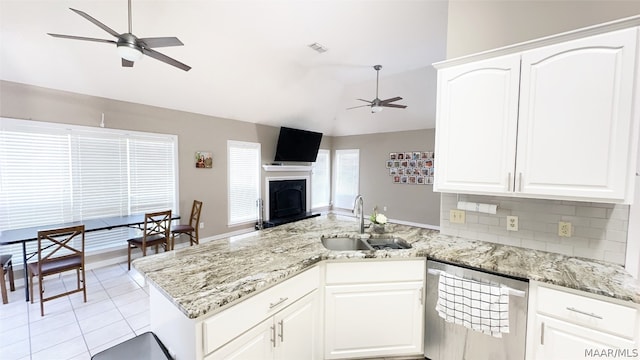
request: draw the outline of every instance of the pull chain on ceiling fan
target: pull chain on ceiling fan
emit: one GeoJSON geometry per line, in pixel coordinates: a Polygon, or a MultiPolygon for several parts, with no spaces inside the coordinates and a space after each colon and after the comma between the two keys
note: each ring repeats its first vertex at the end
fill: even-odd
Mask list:
{"type": "Polygon", "coordinates": [[[406,105],[392,104],[390,103],[397,101],[402,100],[402,97],[395,97],[384,100],[380,100],[378,96],[379,75],[379,71],[382,69],[382,65],[376,65],[373,67],[376,71],[376,95],[375,99],[371,101],[363,99],[356,99],[362,101],[369,103],[368,105],[364,105],[347,108],[347,110],[356,108],[365,107],[371,107],[371,112],[376,113],[382,111],[382,107],[402,108],[406,108],[406,105]]]}
{"type": "Polygon", "coordinates": [[[70,9],[102,29],[116,38],[118,41],[69,35],[65,35],[50,33],[47,34],[54,37],[78,40],[108,43],[116,44],[118,53],[122,59],[122,67],[133,67],[135,61],[140,60],[143,54],[155,59],[176,67],[185,71],[189,71],[191,67],[152,49],[159,47],[180,46],[185,45],[176,37],[166,37],[138,38],[132,32],[131,0],[128,0],[128,32],[120,34],[86,13],[82,11],[71,8],[70,9]]]}

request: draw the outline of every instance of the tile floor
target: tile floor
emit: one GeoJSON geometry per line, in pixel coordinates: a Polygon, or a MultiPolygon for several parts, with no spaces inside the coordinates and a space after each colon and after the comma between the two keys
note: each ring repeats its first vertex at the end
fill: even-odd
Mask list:
{"type": "MultiPolygon", "coordinates": [[[[0,360],[90,360],[91,356],[101,351],[149,330],[149,301],[148,288],[142,276],[134,271],[128,272],[126,263],[86,271],[88,301],[84,304],[82,293],[77,293],[44,303],[45,316],[41,317],[37,295],[33,304],[24,301],[24,291],[22,279],[16,279],[16,291],[8,293],[10,302],[5,305],[0,304],[0,360]]],[[[75,273],[70,273],[61,277],[51,276],[45,279],[46,290],[54,293],[63,288],[74,288],[76,280],[75,273]]],[[[416,359],[415,357],[392,359],[397,360],[416,359]]],[[[372,360],[385,360],[381,358],[372,360]]]]}
{"type": "MultiPolygon", "coordinates": [[[[9,303],[5,305],[0,304],[0,360],[35,360],[39,359],[54,360],[88,360],[96,353],[149,330],[149,304],[148,287],[145,286],[143,277],[134,271],[128,272],[126,263],[86,271],[88,301],[84,304],[82,293],[77,293],[50,301],[44,303],[45,316],[41,317],[37,294],[33,305],[24,301],[24,290],[21,279],[16,279],[16,292],[9,292],[9,303]]],[[[51,276],[45,279],[46,290],[52,293],[63,287],[75,287],[75,272],[61,277],[51,276]]]]}

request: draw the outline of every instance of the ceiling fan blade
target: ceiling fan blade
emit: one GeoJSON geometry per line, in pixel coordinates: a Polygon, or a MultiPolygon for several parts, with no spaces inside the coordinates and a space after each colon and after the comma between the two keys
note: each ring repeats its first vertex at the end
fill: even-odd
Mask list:
{"type": "Polygon", "coordinates": [[[78,36],[66,35],[50,33],[46,33],[49,35],[53,37],[71,39],[89,41],[100,42],[117,44],[117,42],[113,40],[100,39],[94,38],[82,37],[78,36]]]}
{"type": "Polygon", "coordinates": [[[362,106],[357,106],[348,108],[345,110],[347,110],[358,108],[365,107],[369,107],[372,105],[360,105],[362,106]]]}
{"type": "Polygon", "coordinates": [[[82,11],[76,9],[70,8],[73,11],[91,22],[97,26],[101,28],[110,34],[117,38],[119,38],[120,34],[119,34],[101,22],[82,11]]]}
{"type": "Polygon", "coordinates": [[[146,48],[142,48],[142,53],[158,60],[181,69],[185,71],[190,71],[191,67],[174,59],[169,57],[154,50],[146,48]]]}
{"type": "Polygon", "coordinates": [[[142,38],[137,40],[142,43],[144,47],[151,48],[163,47],[178,46],[183,46],[184,44],[176,37],[155,37],[151,38],[142,38]]]}
{"type": "Polygon", "coordinates": [[[374,103],[372,102],[374,101],[371,101],[363,99],[357,99],[357,100],[366,102],[370,104],[374,103]]]}
{"type": "Polygon", "coordinates": [[[134,63],[135,62],[127,60],[123,58],[121,59],[122,61],[122,67],[133,67],[134,63]]]}
{"type": "Polygon", "coordinates": [[[380,106],[386,107],[397,108],[404,108],[408,107],[406,105],[392,104],[381,104],[380,106]]]}
{"type": "Polygon", "coordinates": [[[393,97],[395,98],[390,98],[385,100],[381,100],[380,103],[382,104],[389,103],[397,101],[402,100],[402,97],[393,97]]]}

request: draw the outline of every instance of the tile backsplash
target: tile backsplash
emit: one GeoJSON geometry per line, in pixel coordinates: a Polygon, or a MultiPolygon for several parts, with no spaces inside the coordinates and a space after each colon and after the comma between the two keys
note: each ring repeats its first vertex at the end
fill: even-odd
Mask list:
{"type": "Polygon", "coordinates": [[[613,204],[500,197],[443,193],[441,200],[441,212],[440,231],[444,234],[558,253],[566,255],[582,257],[624,265],[629,217],[629,206],[613,204]],[[498,206],[496,215],[470,211],[466,211],[464,224],[451,223],[449,219],[450,209],[456,209],[458,201],[494,204],[498,206]],[[572,237],[558,237],[558,225],[560,221],[572,223],[572,237]],[[518,231],[507,231],[507,215],[518,216],[518,231]]]}

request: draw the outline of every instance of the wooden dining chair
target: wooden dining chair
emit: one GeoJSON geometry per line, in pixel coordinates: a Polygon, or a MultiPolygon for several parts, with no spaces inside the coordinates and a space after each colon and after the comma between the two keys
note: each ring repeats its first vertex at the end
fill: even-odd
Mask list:
{"type": "Polygon", "coordinates": [[[170,250],[170,236],[171,210],[156,212],[146,213],[142,232],[143,230],[142,236],[132,238],[128,240],[128,268],[130,271],[131,265],[131,251],[135,248],[140,248],[143,256],[146,256],[147,250],[148,247],[155,246],[156,253],[158,253],[158,248],[161,244],[165,251],[170,250]]]}
{"type": "Polygon", "coordinates": [[[30,281],[31,304],[33,301],[34,296],[33,289],[34,277],[38,276],[38,281],[40,300],[41,316],[44,316],[44,302],[74,293],[82,291],[85,303],[87,300],[86,292],[85,269],[85,256],[84,252],[85,244],[85,229],[84,225],[49,230],[39,231],[37,239],[37,261],[27,264],[30,281]],[[72,270],[76,270],[77,284],[76,288],[47,297],[44,294],[44,277],[55,274],[60,274],[72,270]]]}
{"type": "Polygon", "coordinates": [[[15,291],[15,287],[13,270],[12,263],[12,255],[0,255],[0,273],[2,282],[1,285],[2,300],[3,304],[8,304],[8,297],[6,285],[5,280],[5,275],[9,276],[8,277],[10,288],[11,291],[15,291]]]}
{"type": "Polygon", "coordinates": [[[174,250],[176,236],[179,236],[184,234],[189,236],[190,240],[190,246],[195,244],[199,244],[199,222],[203,201],[194,200],[193,202],[189,224],[182,224],[174,226],[171,231],[172,236],[171,241],[171,250],[174,250]]]}

